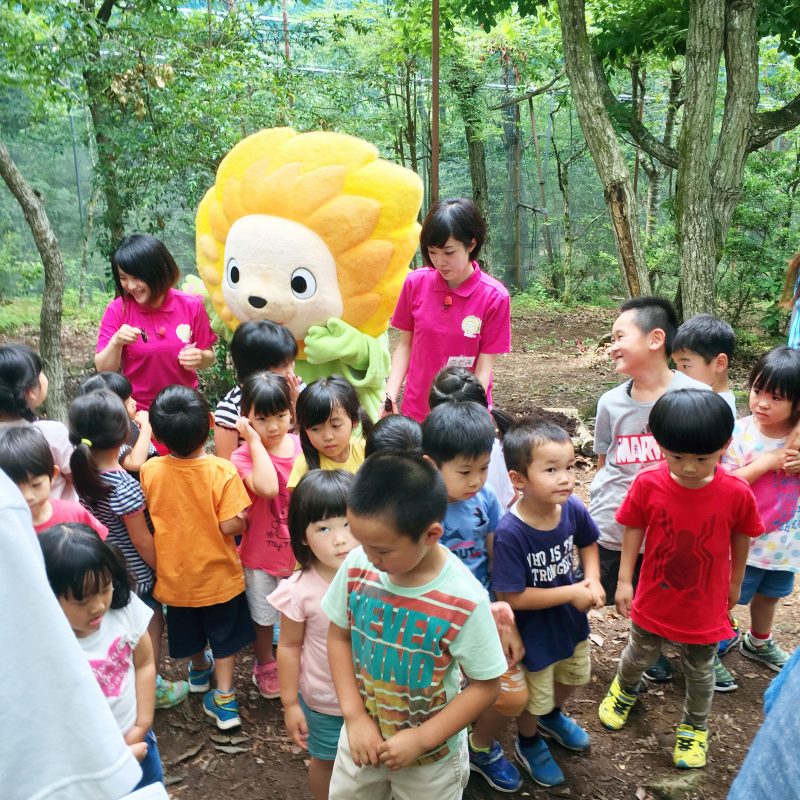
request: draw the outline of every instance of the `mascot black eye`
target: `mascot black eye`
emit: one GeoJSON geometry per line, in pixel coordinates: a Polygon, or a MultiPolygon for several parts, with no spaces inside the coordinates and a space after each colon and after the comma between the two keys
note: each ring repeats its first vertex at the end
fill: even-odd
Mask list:
{"type": "Polygon", "coordinates": [[[316,281],[314,275],[308,270],[304,268],[298,268],[292,273],[290,284],[293,293],[298,299],[303,300],[311,298],[316,293],[316,281]]]}
{"type": "Polygon", "coordinates": [[[228,285],[235,286],[240,281],[240,272],[237,260],[234,258],[229,258],[226,268],[226,274],[228,285]]]}

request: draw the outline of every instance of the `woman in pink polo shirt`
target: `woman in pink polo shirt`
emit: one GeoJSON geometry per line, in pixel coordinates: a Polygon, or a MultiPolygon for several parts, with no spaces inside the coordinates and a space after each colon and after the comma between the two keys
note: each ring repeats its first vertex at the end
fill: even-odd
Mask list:
{"type": "Polygon", "coordinates": [[[434,377],[444,366],[461,366],[473,371],[485,388],[491,406],[492,369],[497,355],[510,351],[510,302],[508,292],[501,283],[482,271],[475,260],[485,239],[486,225],[476,205],[469,199],[441,200],[431,208],[423,224],[420,237],[421,252],[427,266],[410,272],[405,281],[391,323],[402,333],[393,355],[391,369],[387,384],[387,397],[396,411],[396,399],[403,381],[407,377],[402,404],[402,413],[419,421],[423,420],[429,411],[428,395],[434,377]]]}
{"type": "Polygon", "coordinates": [[[138,408],[148,410],[157,393],[167,385],[177,384],[193,388],[198,386],[197,370],[208,367],[214,362],[215,355],[212,346],[216,339],[201,299],[193,295],[173,288],[181,275],[174,258],[162,242],[148,234],[133,234],[123,240],[113,255],[111,262],[117,297],[107,307],[100,324],[95,361],[97,371],[121,371],[130,382],[138,408]]]}

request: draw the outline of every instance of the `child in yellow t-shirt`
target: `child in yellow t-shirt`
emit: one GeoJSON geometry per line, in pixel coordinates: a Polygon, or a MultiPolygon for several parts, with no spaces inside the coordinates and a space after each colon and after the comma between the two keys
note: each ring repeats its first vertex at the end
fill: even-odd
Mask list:
{"type": "Polygon", "coordinates": [[[173,384],[160,392],[150,407],[150,419],[154,436],[171,450],[168,455],[147,461],[141,469],[141,480],[154,528],[157,569],[154,597],[168,607],[167,624],[170,657],[190,658],[189,681],[191,692],[204,692],[203,709],[223,731],[241,724],[233,686],[235,654],[255,640],[246,600],[243,570],[233,537],[245,531],[249,497],[233,463],[204,452],[211,419],[207,402],[193,389],[173,384]],[[209,690],[211,673],[216,672],[217,690],[209,690]],[[208,641],[213,659],[205,654],[208,641]]]}

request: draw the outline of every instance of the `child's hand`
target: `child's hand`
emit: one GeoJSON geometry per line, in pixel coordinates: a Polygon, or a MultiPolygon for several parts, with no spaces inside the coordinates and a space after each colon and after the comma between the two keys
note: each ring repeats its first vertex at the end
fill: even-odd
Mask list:
{"type": "Polygon", "coordinates": [[[150,428],[149,415],[148,411],[144,410],[138,410],[134,416],[134,421],[140,429],[150,428]]]}
{"type": "Polygon", "coordinates": [[[501,643],[509,669],[517,664],[524,657],[525,651],[524,644],[515,625],[513,627],[503,630],[500,634],[501,643]]]}
{"type": "Polygon", "coordinates": [[[142,762],[145,758],[147,754],[148,750],[148,746],[146,742],[139,742],[135,744],[129,745],[129,749],[138,762],[142,762]]]}
{"type": "Polygon", "coordinates": [[[346,723],[346,727],[349,745],[353,761],[359,767],[368,765],[379,766],[381,762],[378,751],[383,743],[383,739],[377,725],[365,712],[355,719],[346,723]]]}
{"type": "Polygon", "coordinates": [[[590,578],[585,581],[585,585],[592,591],[596,598],[594,608],[598,609],[604,607],[606,599],[606,594],[601,582],[595,578],[590,578]]]}
{"type": "Polygon", "coordinates": [[[499,634],[509,630],[515,626],[515,621],[513,611],[508,603],[504,601],[497,601],[490,604],[490,609],[499,634]]]}
{"type": "Polygon", "coordinates": [[[307,740],[308,730],[305,716],[299,703],[284,708],[284,719],[286,728],[290,737],[295,744],[303,749],[307,750],[307,740]]]}
{"type": "Polygon", "coordinates": [[[632,603],[633,593],[633,587],[631,581],[623,581],[618,583],[615,597],[616,609],[624,618],[629,618],[632,603]]]}
{"type": "Polygon", "coordinates": [[[389,739],[381,743],[378,749],[381,765],[392,771],[398,770],[411,765],[424,753],[424,749],[420,744],[420,737],[418,732],[413,729],[405,729],[396,734],[389,739]]]}
{"type": "Polygon", "coordinates": [[[240,436],[244,439],[248,446],[256,445],[261,442],[259,434],[252,426],[248,418],[240,416],[237,420],[235,427],[240,436]]]}
{"type": "Polygon", "coordinates": [[[581,612],[586,612],[595,605],[597,599],[595,594],[585,583],[573,584],[573,595],[570,603],[581,612]]]}
{"type": "Polygon", "coordinates": [[[800,473],[800,451],[795,449],[783,448],[784,453],[783,470],[790,474],[795,474],[800,473]]]}
{"type": "Polygon", "coordinates": [[[285,378],[289,386],[292,406],[294,407],[300,392],[301,380],[295,373],[290,371],[286,374],[285,378]]]}
{"type": "Polygon", "coordinates": [[[786,455],[786,451],[784,447],[765,453],[755,460],[768,471],[778,471],[784,469],[784,463],[786,455]]]}
{"type": "Polygon", "coordinates": [[[728,610],[730,611],[734,606],[738,604],[739,598],[741,594],[741,582],[735,583],[731,581],[728,594],[728,610]]]}

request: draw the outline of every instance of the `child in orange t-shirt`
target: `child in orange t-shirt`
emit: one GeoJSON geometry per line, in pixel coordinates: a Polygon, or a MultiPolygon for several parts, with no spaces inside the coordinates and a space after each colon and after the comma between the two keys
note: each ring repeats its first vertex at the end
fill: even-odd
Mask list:
{"type": "Polygon", "coordinates": [[[255,640],[246,599],[243,570],[233,537],[246,529],[245,512],[251,501],[234,465],[205,451],[211,419],[207,402],[193,389],[173,384],[160,392],[150,407],[150,417],[153,433],[170,451],[169,455],[147,461],[141,469],[141,480],[154,528],[157,569],[154,597],[168,606],[167,625],[170,657],[190,659],[189,676],[190,692],[204,692],[203,709],[223,731],[241,724],[233,686],[235,654],[255,640]],[[217,690],[209,690],[211,673],[216,672],[217,690]],[[205,652],[208,641],[213,659],[205,652]]]}

